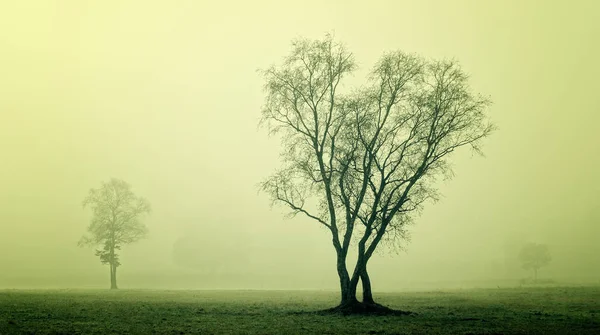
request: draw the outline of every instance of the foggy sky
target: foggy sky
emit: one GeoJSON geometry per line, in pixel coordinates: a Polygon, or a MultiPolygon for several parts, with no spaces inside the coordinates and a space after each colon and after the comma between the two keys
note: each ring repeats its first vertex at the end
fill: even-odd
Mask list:
{"type": "Polygon", "coordinates": [[[485,159],[462,152],[452,158],[456,178],[440,185],[443,196],[439,203],[430,204],[411,230],[412,240],[400,255],[382,254],[371,262],[374,289],[399,289],[427,281],[456,281],[525,277],[527,273],[508,261],[519,243],[533,241],[549,244],[554,260],[539,276],[572,279],[600,278],[597,237],[600,233],[600,153],[598,79],[600,75],[600,5],[595,1],[302,1],[245,1],[223,2],[187,1],[3,1],[0,9],[0,287],[13,287],[25,280],[32,285],[107,286],[108,272],[91,250],[76,247],[91,215],[80,206],[87,191],[114,176],[130,182],[136,193],[149,199],[154,211],[145,221],[150,229],[149,238],[124,248],[119,277],[120,287],[216,287],[218,283],[202,281],[203,272],[246,273],[229,286],[243,288],[336,288],[335,257],[328,233],[308,218],[283,219],[283,208],[270,209],[268,196],[258,193],[257,184],[279,167],[279,142],[257,127],[264,96],[262,79],[256,70],[279,62],[290,50],[290,41],[297,37],[320,38],[330,31],[354,53],[361,69],[346,84],[359,85],[366,72],[385,51],[399,49],[431,58],[456,58],[470,76],[473,90],[492,97],[491,117],[500,129],[484,142],[485,159]]]}

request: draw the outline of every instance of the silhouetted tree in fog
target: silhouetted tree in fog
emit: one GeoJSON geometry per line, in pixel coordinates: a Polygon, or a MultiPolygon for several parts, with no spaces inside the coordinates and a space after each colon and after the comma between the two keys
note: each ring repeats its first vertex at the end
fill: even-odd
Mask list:
{"type": "Polygon", "coordinates": [[[382,311],[382,307],[374,302],[367,265],[375,250],[385,242],[397,247],[406,236],[406,226],[427,200],[436,198],[436,191],[431,186],[438,176],[451,177],[451,169],[446,159],[458,148],[470,147],[479,152],[480,141],[492,132],[493,126],[487,121],[486,110],[490,100],[470,92],[465,74],[455,61],[427,61],[417,56],[398,51],[384,54],[372,69],[366,85],[347,94],[340,93],[341,82],[357,68],[353,55],[341,44],[329,36],[322,40],[295,40],[292,51],[279,67],[274,66],[264,71],[266,100],[262,113],[262,122],[273,133],[282,135],[284,167],[262,183],[262,190],[269,193],[274,203],[286,205],[291,215],[302,214],[316,221],[330,233],[335,251],[341,292],[341,302],[335,311],[382,311]],[[346,260],[352,241],[357,244],[357,261],[352,272],[347,269],[346,260]],[[356,293],[359,279],[363,287],[363,304],[357,302],[356,293]]]}
{"type": "Polygon", "coordinates": [[[543,244],[529,243],[524,246],[521,250],[519,257],[521,261],[523,268],[527,270],[534,270],[534,281],[537,281],[537,277],[538,271],[541,267],[548,265],[551,260],[551,256],[549,250],[547,246],[543,244]]]}
{"type": "Polygon", "coordinates": [[[141,216],[150,212],[150,203],[145,199],[137,196],[133,193],[129,184],[124,181],[112,178],[109,182],[103,182],[99,189],[91,189],[82,206],[91,208],[93,213],[91,222],[87,229],[88,234],[83,236],[78,245],[98,247],[96,253],[102,264],[109,264],[110,272],[111,289],[117,289],[117,268],[121,265],[118,252],[123,246],[137,241],[146,236],[147,228],[140,220],[141,216]]]}

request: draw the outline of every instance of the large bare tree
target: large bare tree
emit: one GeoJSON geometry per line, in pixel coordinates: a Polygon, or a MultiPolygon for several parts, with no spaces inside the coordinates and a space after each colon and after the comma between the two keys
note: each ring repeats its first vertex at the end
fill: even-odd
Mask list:
{"type": "Polygon", "coordinates": [[[365,86],[341,93],[341,82],[357,68],[353,54],[328,34],[323,40],[296,39],[292,44],[292,51],[281,64],[264,70],[266,96],[261,122],[271,133],[280,135],[284,149],[282,155],[283,167],[262,183],[261,189],[269,194],[274,202],[285,205],[292,215],[303,214],[318,223],[329,232],[335,252],[341,295],[340,305],[332,310],[346,312],[382,311],[383,307],[374,302],[367,265],[376,250],[386,241],[398,247],[406,235],[406,226],[427,200],[436,198],[435,178],[452,176],[448,158],[457,148],[470,147],[480,154],[480,142],[493,131],[494,127],[488,120],[486,111],[491,101],[469,90],[467,76],[455,61],[429,61],[418,56],[398,51],[384,54],[371,70],[365,86]],[[357,257],[353,271],[349,271],[346,262],[351,245],[356,245],[357,257]],[[359,280],[363,287],[362,304],[356,297],[359,280]]]}
{"type": "Polygon", "coordinates": [[[117,289],[117,267],[121,265],[118,252],[122,246],[139,240],[146,236],[147,228],[140,220],[141,216],[150,212],[150,205],[147,200],[134,194],[129,184],[122,180],[114,178],[107,182],[103,182],[101,187],[97,189],[91,189],[82,206],[91,208],[93,213],[91,222],[87,229],[88,234],[83,236],[79,243],[80,246],[87,246],[100,247],[96,250],[96,254],[100,259],[101,263],[109,265],[111,289],[117,289]]]}

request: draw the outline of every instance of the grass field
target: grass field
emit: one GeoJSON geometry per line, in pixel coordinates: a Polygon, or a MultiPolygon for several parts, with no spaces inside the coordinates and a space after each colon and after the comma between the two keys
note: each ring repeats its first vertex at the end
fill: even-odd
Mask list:
{"type": "Polygon", "coordinates": [[[281,291],[145,291],[139,290],[99,291],[68,290],[36,291],[10,290],[0,291],[0,334],[600,334],[600,287],[554,287],[550,288],[524,288],[393,293],[381,293],[376,295],[381,303],[397,309],[407,310],[417,313],[409,316],[341,316],[321,315],[313,312],[335,305],[337,301],[337,292],[281,291]]]}

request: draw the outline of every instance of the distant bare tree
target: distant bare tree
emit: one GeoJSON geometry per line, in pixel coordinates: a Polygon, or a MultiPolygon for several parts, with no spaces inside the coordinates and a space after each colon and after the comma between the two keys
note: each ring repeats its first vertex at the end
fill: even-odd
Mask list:
{"type": "Polygon", "coordinates": [[[534,243],[530,243],[523,246],[519,255],[523,268],[527,270],[534,270],[534,281],[537,281],[538,274],[538,270],[543,267],[549,264],[552,259],[547,245],[534,243]]]}
{"type": "Polygon", "coordinates": [[[118,253],[122,246],[135,242],[146,236],[147,228],[140,220],[141,216],[150,212],[150,203],[145,199],[137,196],[133,193],[129,184],[124,181],[112,178],[109,182],[103,182],[99,189],[91,189],[82,206],[91,208],[93,213],[91,222],[87,229],[88,233],[79,241],[79,246],[86,246],[101,247],[95,251],[102,264],[108,264],[110,269],[110,275],[111,289],[117,289],[117,267],[121,265],[118,253]]]}
{"type": "Polygon", "coordinates": [[[271,196],[273,202],[287,206],[291,215],[302,214],[316,221],[330,233],[335,251],[342,300],[335,311],[381,311],[381,306],[374,302],[367,265],[375,250],[385,241],[396,247],[406,236],[406,226],[427,200],[437,198],[432,185],[438,176],[451,177],[451,169],[446,158],[457,149],[468,146],[480,153],[480,142],[494,130],[485,113],[490,100],[470,92],[465,74],[455,61],[427,61],[417,56],[398,51],[385,54],[372,69],[366,86],[347,94],[339,93],[342,80],[356,69],[353,54],[329,35],[323,40],[294,40],[292,53],[286,57],[282,65],[262,71],[266,81],[266,100],[262,113],[262,124],[266,125],[271,133],[280,134],[282,139],[284,167],[262,183],[261,189],[271,196]],[[357,243],[357,262],[352,273],[348,271],[346,260],[352,240],[357,243]],[[355,298],[359,279],[363,286],[363,304],[355,298]]]}

